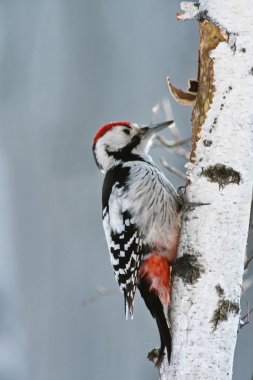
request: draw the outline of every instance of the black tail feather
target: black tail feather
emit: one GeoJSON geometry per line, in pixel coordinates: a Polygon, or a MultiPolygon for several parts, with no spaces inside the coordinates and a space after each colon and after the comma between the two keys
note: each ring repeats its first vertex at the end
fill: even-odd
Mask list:
{"type": "Polygon", "coordinates": [[[150,285],[149,281],[144,277],[140,277],[138,287],[141,295],[145,303],[151,314],[156,320],[160,336],[161,344],[160,350],[158,358],[156,365],[159,365],[162,361],[164,354],[165,346],[167,351],[168,362],[170,363],[172,346],[172,340],[170,331],[164,312],[164,308],[162,304],[158,295],[155,291],[149,291],[150,285]]]}

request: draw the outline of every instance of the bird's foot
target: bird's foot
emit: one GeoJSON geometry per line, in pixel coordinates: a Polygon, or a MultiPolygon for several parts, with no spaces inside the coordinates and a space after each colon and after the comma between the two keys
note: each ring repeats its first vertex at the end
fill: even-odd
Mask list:
{"type": "Polygon", "coordinates": [[[195,207],[203,206],[208,205],[210,205],[210,203],[196,202],[191,202],[186,199],[186,189],[187,185],[183,186],[180,186],[177,190],[178,195],[181,199],[182,203],[182,210],[185,211],[191,211],[195,209],[195,207]]]}
{"type": "Polygon", "coordinates": [[[195,202],[190,202],[186,200],[184,200],[182,209],[184,210],[182,211],[191,211],[195,209],[196,207],[210,205],[211,203],[195,202]]]}

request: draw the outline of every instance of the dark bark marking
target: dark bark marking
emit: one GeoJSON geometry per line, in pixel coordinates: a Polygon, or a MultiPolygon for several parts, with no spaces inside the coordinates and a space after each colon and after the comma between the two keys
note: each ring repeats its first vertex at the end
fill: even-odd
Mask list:
{"type": "Polygon", "coordinates": [[[205,147],[210,147],[212,145],[212,141],[210,140],[204,140],[203,143],[205,147]]]}
{"type": "Polygon", "coordinates": [[[220,298],[221,297],[224,295],[224,290],[219,284],[215,286],[215,288],[220,298]]]}

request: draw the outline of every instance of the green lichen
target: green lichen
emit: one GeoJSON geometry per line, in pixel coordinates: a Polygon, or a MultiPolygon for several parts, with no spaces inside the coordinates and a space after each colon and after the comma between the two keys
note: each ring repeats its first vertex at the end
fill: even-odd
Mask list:
{"type": "Polygon", "coordinates": [[[203,169],[201,174],[209,179],[210,182],[214,182],[219,184],[219,188],[222,189],[227,185],[233,183],[237,184],[238,186],[241,181],[241,177],[240,173],[236,171],[231,167],[226,166],[222,164],[215,164],[217,165],[210,166],[205,169],[203,169]]]}
{"type": "Polygon", "coordinates": [[[239,313],[239,304],[237,303],[224,298],[224,290],[220,285],[216,285],[215,288],[220,298],[218,302],[217,307],[214,312],[211,322],[213,325],[213,330],[217,330],[216,329],[219,323],[223,322],[228,320],[228,315],[229,313],[233,313],[235,315],[239,313]]]}
{"type": "Polygon", "coordinates": [[[148,353],[147,357],[150,361],[154,363],[156,367],[160,368],[161,365],[164,358],[164,352],[161,356],[160,349],[153,349],[148,353]]]}

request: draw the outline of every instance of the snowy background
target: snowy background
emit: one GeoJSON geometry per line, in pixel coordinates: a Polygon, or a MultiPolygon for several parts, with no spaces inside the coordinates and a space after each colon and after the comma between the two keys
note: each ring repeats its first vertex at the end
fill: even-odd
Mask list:
{"type": "MultiPolygon", "coordinates": [[[[159,344],[157,328],[138,295],[136,302],[134,321],[125,321],[122,295],[118,292],[110,264],[101,221],[101,193],[102,177],[94,163],[91,149],[93,136],[101,123],[120,119],[149,123],[152,107],[169,95],[165,76],[169,75],[177,86],[185,88],[188,79],[197,77],[198,31],[196,22],[176,22],[175,15],[179,8],[178,0],[9,0],[0,2],[0,262],[0,380],[141,380],[154,380],[158,378],[158,372],[146,358],[146,353],[159,344]],[[111,294],[100,298],[92,299],[99,288],[106,288],[111,294]]],[[[252,374],[253,344],[253,324],[244,328],[239,336],[235,361],[234,380],[250,380],[252,374]]],[[[190,108],[179,106],[172,101],[174,119],[184,138],[190,136],[190,108]]],[[[183,170],[184,160],[154,147],[153,154],[157,159],[162,155],[183,170]]],[[[167,173],[176,187],[183,182],[174,175],[167,173]]],[[[248,295],[249,303],[253,295],[248,295]]]]}

